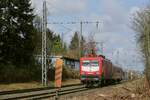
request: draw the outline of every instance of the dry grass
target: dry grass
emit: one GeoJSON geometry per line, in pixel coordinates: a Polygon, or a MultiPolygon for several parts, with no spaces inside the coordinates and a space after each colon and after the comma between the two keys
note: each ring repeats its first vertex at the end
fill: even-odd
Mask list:
{"type": "MultiPolygon", "coordinates": [[[[23,89],[38,88],[43,87],[41,83],[39,82],[30,82],[28,83],[19,83],[5,84],[0,84],[0,91],[17,90],[19,89],[23,89]]],[[[62,85],[76,84],[80,83],[80,80],[76,79],[68,79],[70,80],[66,80],[62,82],[62,85]]],[[[48,82],[48,86],[54,86],[54,82],[48,82]]]]}
{"type": "Polygon", "coordinates": [[[23,89],[35,88],[42,87],[42,85],[40,83],[36,82],[31,82],[29,83],[20,83],[6,84],[0,84],[0,91],[6,91],[10,90],[23,89]]]}
{"type": "Polygon", "coordinates": [[[79,84],[80,82],[80,80],[78,79],[68,79],[70,80],[66,80],[62,82],[62,86],[63,85],[75,84],[79,84]]]}
{"type": "Polygon", "coordinates": [[[121,88],[119,88],[115,89],[113,94],[112,96],[113,100],[121,100],[119,99],[124,100],[148,100],[150,99],[148,95],[148,92],[144,85],[144,79],[142,78],[143,79],[139,79],[131,82],[127,82],[127,83],[122,85],[121,88]]]}
{"type": "Polygon", "coordinates": [[[88,93],[78,93],[78,95],[71,96],[71,99],[68,95],[68,99],[66,96],[65,99],[60,99],[63,100],[150,100],[150,99],[148,95],[148,90],[145,88],[144,83],[144,79],[142,79],[144,78],[128,82],[121,84],[105,87],[97,89],[93,91],[89,91],[88,93]]]}

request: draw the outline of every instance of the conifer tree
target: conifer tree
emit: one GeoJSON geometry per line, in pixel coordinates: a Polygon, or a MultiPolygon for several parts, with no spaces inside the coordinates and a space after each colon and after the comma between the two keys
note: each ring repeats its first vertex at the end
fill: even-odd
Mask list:
{"type": "Polygon", "coordinates": [[[81,35],[80,48],[79,47],[79,33],[77,32],[76,31],[73,37],[72,36],[71,42],[69,48],[72,54],[69,56],[72,56],[76,58],[79,58],[79,52],[81,57],[82,56],[84,52],[83,50],[85,42],[86,42],[85,38],[82,36],[81,35]]]}
{"type": "Polygon", "coordinates": [[[0,38],[1,36],[0,43],[0,62],[11,63],[17,65],[24,64],[28,64],[32,62],[33,58],[33,53],[35,46],[36,40],[35,42],[36,32],[33,25],[33,21],[34,17],[33,10],[31,7],[31,3],[30,0],[0,0],[0,38]]]}
{"type": "Polygon", "coordinates": [[[63,50],[62,42],[60,36],[61,35],[54,35],[53,40],[52,50],[52,54],[56,55],[61,54],[62,54],[63,50]]]}
{"type": "Polygon", "coordinates": [[[75,33],[71,40],[70,47],[69,45],[70,50],[74,50],[78,49],[79,45],[79,37],[77,32],[75,32],[75,33]]]}

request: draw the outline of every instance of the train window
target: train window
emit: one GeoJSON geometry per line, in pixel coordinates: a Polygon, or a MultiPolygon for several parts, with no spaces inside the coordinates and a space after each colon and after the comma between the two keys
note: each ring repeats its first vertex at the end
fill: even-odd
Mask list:
{"type": "Polygon", "coordinates": [[[98,66],[98,60],[91,60],[90,64],[92,65],[90,66],[98,66]]]}
{"type": "Polygon", "coordinates": [[[85,60],[82,62],[82,66],[90,66],[90,61],[89,60],[85,60]]]}

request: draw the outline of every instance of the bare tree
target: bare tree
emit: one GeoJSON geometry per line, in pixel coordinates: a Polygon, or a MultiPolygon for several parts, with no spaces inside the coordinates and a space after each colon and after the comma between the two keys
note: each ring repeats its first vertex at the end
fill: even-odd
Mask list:
{"type": "Polygon", "coordinates": [[[145,60],[145,74],[149,82],[150,85],[150,7],[146,7],[145,9],[139,11],[134,15],[133,22],[133,28],[137,33],[137,39],[141,47],[141,52],[142,50],[145,60]]]}

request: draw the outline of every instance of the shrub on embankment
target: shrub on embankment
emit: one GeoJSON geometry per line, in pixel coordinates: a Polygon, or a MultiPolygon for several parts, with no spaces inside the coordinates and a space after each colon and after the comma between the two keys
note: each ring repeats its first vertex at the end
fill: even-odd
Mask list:
{"type": "Polygon", "coordinates": [[[78,70],[74,70],[66,66],[63,66],[62,78],[63,80],[70,79],[79,79],[79,71],[78,70]]]}
{"type": "Polygon", "coordinates": [[[0,67],[1,71],[0,69],[0,83],[7,83],[22,82],[37,81],[41,80],[41,66],[34,65],[26,66],[28,65],[24,66],[21,66],[17,67],[13,65],[2,65],[1,63],[0,67]]]}
{"type": "Polygon", "coordinates": [[[140,44],[141,50],[143,54],[143,56],[145,60],[145,75],[149,83],[150,86],[150,4],[149,6],[144,9],[143,9],[139,11],[134,15],[133,24],[133,29],[138,33],[137,36],[138,43],[140,44]]]}
{"type": "MultiPolygon", "coordinates": [[[[2,65],[1,63],[0,67],[1,71],[0,69],[0,83],[7,83],[26,82],[36,81],[41,82],[41,65],[32,65],[32,68],[30,64],[30,66],[25,65],[27,66],[20,66],[20,68],[13,65],[2,65]]],[[[62,76],[62,80],[73,79],[79,79],[79,71],[74,70],[66,66],[63,66],[62,76]]],[[[48,80],[53,81],[54,81],[55,77],[55,69],[53,68],[51,69],[49,69],[48,72],[48,80]]]]}
{"type": "MultiPolygon", "coordinates": [[[[74,70],[67,66],[63,66],[62,73],[62,80],[73,79],[79,79],[79,71],[78,70],[74,70]]],[[[54,81],[55,79],[55,68],[51,68],[48,72],[48,78],[50,81],[54,81]]]]}

